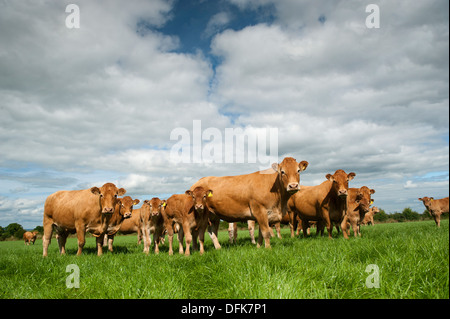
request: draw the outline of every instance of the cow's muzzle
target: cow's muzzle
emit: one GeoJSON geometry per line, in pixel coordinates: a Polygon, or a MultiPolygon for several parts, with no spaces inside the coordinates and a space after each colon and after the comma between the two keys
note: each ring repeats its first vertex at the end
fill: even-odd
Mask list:
{"type": "Polygon", "coordinates": [[[114,208],[110,207],[105,207],[104,209],[103,207],[102,213],[105,214],[113,214],[114,212],[114,208]]]}

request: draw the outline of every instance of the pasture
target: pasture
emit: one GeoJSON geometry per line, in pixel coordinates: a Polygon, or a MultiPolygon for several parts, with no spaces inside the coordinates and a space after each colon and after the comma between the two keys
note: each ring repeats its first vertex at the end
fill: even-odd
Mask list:
{"type": "Polygon", "coordinates": [[[47,258],[42,258],[42,239],[38,239],[35,245],[26,246],[22,241],[0,242],[0,298],[134,298],[187,299],[234,298],[295,299],[424,298],[449,298],[449,221],[444,219],[439,230],[432,221],[384,224],[362,227],[363,237],[346,240],[334,233],[333,240],[324,237],[290,238],[288,228],[282,228],[283,239],[271,238],[272,249],[257,248],[251,244],[247,230],[240,230],[237,244],[229,244],[227,231],[223,231],[218,234],[223,249],[216,251],[209,237],[205,240],[205,253],[202,257],[196,250],[189,258],[178,254],[178,242],[174,239],[174,256],[168,256],[168,243],[160,246],[160,254],[156,255],[152,252],[147,256],[142,252],[143,246],[137,246],[136,235],[116,236],[113,254],[106,250],[101,258],[96,255],[95,238],[88,237],[82,256],[76,257],[76,238],[69,238],[66,245],[67,255],[60,257],[56,239],[52,239],[47,258]],[[71,273],[66,271],[66,266],[76,264],[80,270],[80,288],[66,288],[66,279],[71,273]],[[379,269],[379,288],[368,288],[365,283],[369,275],[366,271],[367,265],[376,265],[379,269]]]}

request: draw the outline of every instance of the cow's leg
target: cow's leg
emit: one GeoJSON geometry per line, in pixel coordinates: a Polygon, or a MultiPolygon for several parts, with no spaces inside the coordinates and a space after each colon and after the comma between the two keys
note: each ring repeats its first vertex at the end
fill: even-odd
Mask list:
{"type": "Polygon", "coordinates": [[[203,255],[204,251],[204,240],[206,229],[206,224],[205,227],[200,228],[198,234],[199,241],[200,245],[200,254],[203,255]]]}
{"type": "Polygon", "coordinates": [[[185,255],[188,256],[190,255],[190,245],[192,241],[192,235],[191,231],[190,226],[186,221],[184,224],[183,222],[183,231],[185,234],[185,240],[186,244],[185,255]]]}
{"type": "Polygon", "coordinates": [[[115,235],[108,235],[108,250],[111,252],[113,252],[113,244],[115,235]]]}
{"type": "Polygon", "coordinates": [[[219,227],[220,219],[216,217],[212,217],[210,218],[211,222],[211,224],[212,225],[208,226],[208,233],[210,237],[213,242],[215,249],[220,249],[221,247],[220,242],[219,244],[218,238],[217,236],[219,227]]]}
{"type": "Polygon", "coordinates": [[[155,254],[158,254],[159,252],[159,238],[158,229],[155,229],[154,233],[153,234],[153,240],[155,247],[155,254]]]}
{"type": "Polygon", "coordinates": [[[324,221],[326,229],[327,228],[328,236],[331,240],[332,236],[332,232],[333,226],[330,220],[329,216],[324,216],[324,221]]]}
{"type": "Polygon", "coordinates": [[[282,239],[282,237],[280,231],[280,227],[281,223],[280,222],[276,222],[278,223],[275,223],[275,228],[277,233],[277,237],[280,239],[282,239]]]}
{"type": "Polygon", "coordinates": [[[57,238],[59,249],[61,255],[65,255],[65,246],[68,235],[68,233],[62,232],[58,234],[58,238],[57,238]]]}
{"type": "Polygon", "coordinates": [[[99,256],[101,256],[103,252],[103,247],[104,237],[105,237],[103,233],[102,235],[101,235],[97,237],[96,238],[97,254],[99,256]]]}
{"type": "Polygon", "coordinates": [[[174,236],[173,226],[170,224],[165,224],[165,228],[167,229],[168,238],[169,242],[169,255],[173,255],[173,234],[174,236]]]}
{"type": "Polygon", "coordinates": [[[197,251],[198,250],[199,250],[198,244],[198,240],[197,242],[199,232],[194,230],[192,233],[192,242],[193,250],[197,251]]]}
{"type": "Polygon", "coordinates": [[[178,229],[178,234],[179,250],[179,254],[184,254],[184,249],[183,245],[184,239],[184,231],[182,227],[180,227],[179,231],[178,229]]]}
{"type": "MultiPolygon", "coordinates": [[[[338,230],[338,234],[340,233],[339,230],[339,224],[341,227],[345,227],[344,224],[348,227],[348,232],[343,230],[343,232],[342,232],[345,239],[349,239],[349,236],[350,230],[348,226],[348,224],[345,220],[345,218],[343,218],[340,222],[336,222],[336,227],[338,230]]],[[[356,228],[353,228],[353,224],[352,223],[352,228],[354,229],[356,228]]],[[[347,216],[346,214],[345,216],[347,216]]]]}
{"type": "Polygon", "coordinates": [[[83,248],[85,244],[85,226],[81,224],[76,224],[76,230],[77,234],[78,244],[77,256],[81,255],[82,253],[83,248]]]}
{"type": "Polygon", "coordinates": [[[255,226],[256,222],[253,220],[249,220],[247,221],[249,233],[251,240],[252,244],[256,244],[255,235],[254,236],[255,226]]]}
{"type": "MultiPolygon", "coordinates": [[[[341,227],[344,234],[349,234],[350,232],[349,226],[350,228],[349,222],[350,224],[349,220],[348,215],[345,215],[342,222],[341,227]]],[[[353,222],[351,224],[353,227],[353,222]]],[[[337,225],[336,223],[336,227],[337,229],[337,225]]]]}
{"type": "Polygon", "coordinates": [[[149,250],[151,245],[150,230],[148,226],[143,226],[142,229],[143,236],[144,242],[144,248],[143,252],[147,254],[149,253],[149,250]]]}
{"type": "Polygon", "coordinates": [[[252,213],[255,217],[259,225],[259,235],[258,240],[257,247],[261,247],[263,238],[265,243],[265,248],[271,248],[270,241],[270,227],[268,221],[268,217],[265,209],[262,207],[256,205],[256,206],[251,207],[252,213]]]}
{"type": "Polygon", "coordinates": [[[229,241],[232,245],[234,241],[234,239],[233,235],[235,223],[231,222],[230,222],[228,226],[228,229],[229,241]]]}
{"type": "Polygon", "coordinates": [[[51,239],[53,231],[53,222],[45,216],[44,215],[43,229],[44,227],[43,244],[43,257],[46,257],[48,253],[48,247],[51,242],[51,239]]]}
{"type": "Polygon", "coordinates": [[[439,212],[435,212],[434,216],[435,220],[435,222],[438,228],[440,228],[440,217],[441,213],[439,212]]]}
{"type": "Polygon", "coordinates": [[[138,227],[137,232],[137,244],[140,245],[142,241],[142,232],[140,227],[138,227]]]}

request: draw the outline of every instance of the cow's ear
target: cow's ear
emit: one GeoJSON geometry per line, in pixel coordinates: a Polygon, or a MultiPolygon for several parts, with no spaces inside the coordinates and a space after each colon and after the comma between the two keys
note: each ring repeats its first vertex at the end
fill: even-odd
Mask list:
{"type": "Polygon", "coordinates": [[[99,188],[97,187],[91,187],[90,190],[92,194],[96,195],[100,195],[101,193],[99,188]]]}
{"type": "Polygon", "coordinates": [[[166,200],[162,200],[162,204],[161,205],[162,207],[166,207],[167,203],[167,201],[166,200]]]}
{"type": "Polygon", "coordinates": [[[332,182],[334,181],[334,179],[333,175],[329,174],[328,174],[324,177],[326,177],[326,179],[332,182]]]}
{"type": "Polygon", "coordinates": [[[348,181],[354,180],[352,179],[357,175],[353,172],[352,172],[347,175],[348,181]]]}
{"type": "Polygon", "coordinates": [[[300,171],[304,171],[307,167],[309,163],[307,161],[303,161],[299,163],[299,167],[300,171]]]}
{"type": "Polygon", "coordinates": [[[117,198],[117,203],[121,205],[122,203],[122,199],[121,198],[117,198]]]}
{"type": "Polygon", "coordinates": [[[212,197],[213,195],[213,191],[212,190],[208,190],[207,193],[207,197],[212,197]]]}
{"type": "Polygon", "coordinates": [[[140,203],[140,200],[139,199],[135,199],[133,202],[133,205],[136,205],[140,203]]]}
{"type": "Polygon", "coordinates": [[[374,189],[370,189],[370,194],[374,194],[375,192],[375,190],[374,189]]]}
{"type": "Polygon", "coordinates": [[[118,191],[118,196],[123,196],[126,192],[127,191],[123,188],[120,188],[118,191]]]}
{"type": "Polygon", "coordinates": [[[370,204],[368,205],[372,205],[374,203],[374,199],[371,199],[370,204]]]}
{"type": "Polygon", "coordinates": [[[185,193],[187,195],[192,196],[192,192],[190,190],[186,190],[185,193]]]}
{"type": "Polygon", "coordinates": [[[418,198],[418,200],[423,201],[425,199],[421,198],[418,198]]]}
{"type": "Polygon", "coordinates": [[[144,200],[144,204],[149,204],[151,202],[148,200],[144,200]]]}
{"type": "Polygon", "coordinates": [[[274,171],[277,172],[278,172],[279,168],[279,164],[277,163],[273,163],[271,166],[274,171]]]}

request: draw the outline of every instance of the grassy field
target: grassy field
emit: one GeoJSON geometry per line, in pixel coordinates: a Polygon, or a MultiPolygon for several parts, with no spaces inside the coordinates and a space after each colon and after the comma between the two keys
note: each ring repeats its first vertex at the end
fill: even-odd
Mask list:
{"type": "Polygon", "coordinates": [[[220,232],[221,250],[214,250],[211,240],[207,237],[205,254],[201,257],[197,251],[191,257],[179,256],[175,243],[175,255],[169,257],[167,244],[161,247],[160,255],[151,254],[147,256],[142,253],[143,247],[136,244],[136,236],[116,236],[114,253],[107,252],[101,257],[96,256],[94,237],[88,238],[82,256],[76,257],[76,238],[68,238],[66,256],[59,256],[56,239],[52,240],[48,258],[42,258],[42,240],[37,240],[35,245],[25,246],[22,241],[0,242],[0,298],[190,298],[278,298],[287,299],[307,298],[449,298],[449,224],[447,219],[441,223],[441,228],[437,229],[433,221],[387,224],[363,227],[363,237],[346,240],[335,234],[333,241],[325,237],[290,238],[288,229],[282,229],[283,239],[272,238],[272,250],[258,249],[251,244],[247,230],[240,230],[237,244],[229,245],[226,232],[220,232]],[[66,272],[66,266],[76,264],[80,270],[80,288],[67,289],[65,280],[72,272],[66,272]],[[374,272],[366,273],[366,266],[375,264],[379,270],[379,288],[366,288],[366,279],[374,272]]]}

